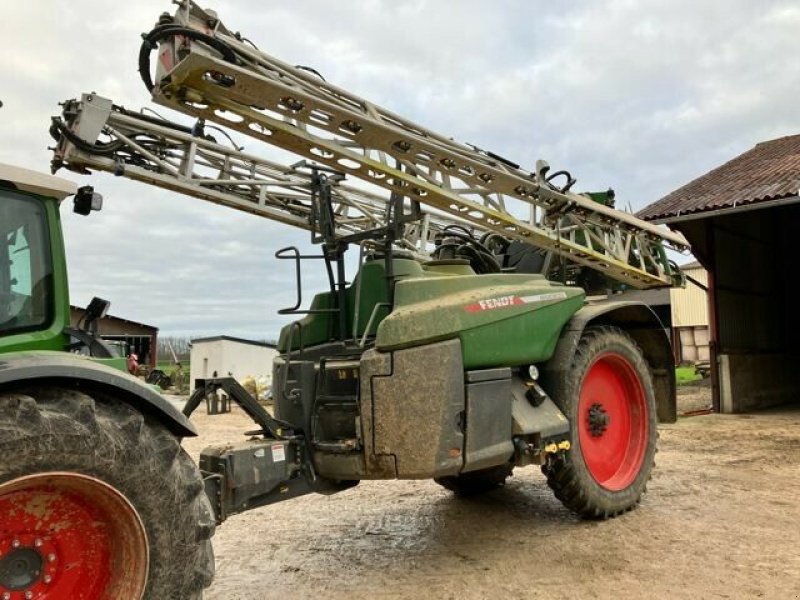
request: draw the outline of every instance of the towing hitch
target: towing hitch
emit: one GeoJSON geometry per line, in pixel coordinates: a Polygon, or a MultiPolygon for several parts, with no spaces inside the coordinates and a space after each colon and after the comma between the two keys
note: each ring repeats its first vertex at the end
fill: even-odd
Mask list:
{"type": "Polygon", "coordinates": [[[308,469],[304,468],[302,440],[254,440],[234,445],[229,444],[207,447],[201,453],[199,464],[204,480],[206,492],[212,503],[217,523],[221,523],[231,515],[250,509],[303,495],[314,491],[313,486],[309,481],[308,469]]]}
{"type": "Polygon", "coordinates": [[[358,481],[335,481],[320,477],[316,473],[308,451],[305,436],[290,424],[274,418],[232,377],[195,380],[195,390],[182,411],[188,418],[207,396],[220,390],[227,394],[258,426],[257,430],[246,432],[252,438],[244,442],[206,447],[200,454],[199,467],[204,479],[205,491],[211,501],[217,523],[221,523],[230,516],[244,511],[314,492],[328,494],[352,487],[358,481]]]}

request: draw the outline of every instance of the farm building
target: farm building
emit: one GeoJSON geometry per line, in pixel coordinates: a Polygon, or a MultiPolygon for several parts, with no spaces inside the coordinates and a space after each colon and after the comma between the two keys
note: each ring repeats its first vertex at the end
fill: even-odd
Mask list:
{"type": "Polygon", "coordinates": [[[684,288],[674,288],[669,290],[672,321],[673,345],[675,353],[676,364],[689,363],[705,363],[710,361],[709,337],[708,302],[707,288],[708,282],[707,273],[699,262],[694,262],[680,267],[689,280],[684,288]]]}
{"type": "Polygon", "coordinates": [[[615,296],[619,298],[641,302],[648,305],[657,316],[663,325],[668,336],[672,337],[672,319],[670,297],[670,291],[666,288],[658,288],[656,289],[640,290],[630,289],[623,292],[622,296],[615,296]]]}
{"type": "MultiPolygon", "coordinates": [[[[153,326],[110,315],[105,315],[97,320],[98,333],[102,339],[110,343],[118,349],[120,356],[125,356],[132,351],[137,353],[139,365],[149,365],[151,369],[156,368],[158,328],[153,326]]],[[[84,318],[85,308],[70,306],[70,318],[71,326],[77,328],[84,318]]]]}
{"type": "Polygon", "coordinates": [[[685,235],[691,244],[695,255],[708,273],[710,352],[715,408],[724,412],[739,412],[797,399],[800,395],[800,372],[796,367],[799,355],[797,341],[800,336],[800,312],[797,307],[800,285],[790,261],[795,258],[794,229],[800,218],[800,134],[760,143],[750,150],[673,192],[639,212],[639,217],[669,226],[685,235]]]}
{"type": "Polygon", "coordinates": [[[195,339],[191,340],[190,363],[190,373],[191,389],[194,390],[194,382],[198,379],[203,379],[217,376],[221,377],[230,376],[241,382],[250,377],[259,380],[271,381],[272,363],[277,353],[275,345],[267,343],[237,338],[223,335],[219,336],[195,339]]]}
{"type": "Polygon", "coordinates": [[[697,283],[688,283],[685,288],[638,290],[626,290],[623,294],[624,299],[635,300],[647,304],[659,318],[672,342],[675,364],[691,364],[709,362],[709,337],[706,283],[706,274],[699,262],[681,266],[685,274],[697,283]]]}

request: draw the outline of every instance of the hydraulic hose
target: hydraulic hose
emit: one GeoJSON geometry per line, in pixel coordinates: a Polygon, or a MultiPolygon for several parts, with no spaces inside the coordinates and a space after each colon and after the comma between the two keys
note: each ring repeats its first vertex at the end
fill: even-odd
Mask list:
{"type": "Polygon", "coordinates": [[[52,138],[56,141],[60,141],[62,136],[69,140],[75,146],[81,150],[90,154],[107,156],[112,155],[124,146],[122,140],[115,140],[110,142],[98,143],[91,143],[87,142],[71,131],[65,122],[60,117],[52,117],[52,123],[49,131],[52,138]]]}
{"type": "Polygon", "coordinates": [[[190,134],[193,132],[192,128],[174,123],[163,118],[146,115],[140,112],[130,111],[121,106],[113,105],[114,111],[126,116],[129,116],[138,120],[143,121],[162,127],[171,129],[185,133],[190,134]]]}
{"type": "Polygon", "coordinates": [[[235,52],[228,45],[216,38],[190,28],[168,24],[154,28],[149,34],[143,34],[143,41],[139,55],[139,74],[148,91],[152,92],[154,85],[150,69],[150,54],[156,48],[159,41],[168,37],[180,35],[207,45],[220,53],[225,61],[232,63],[237,63],[235,52]]]}

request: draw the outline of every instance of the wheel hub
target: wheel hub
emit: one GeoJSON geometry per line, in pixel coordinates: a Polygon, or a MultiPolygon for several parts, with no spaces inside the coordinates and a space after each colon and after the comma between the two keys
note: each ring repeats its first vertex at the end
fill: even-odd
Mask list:
{"type": "Polygon", "coordinates": [[[29,588],[40,579],[44,564],[42,556],[35,550],[31,548],[16,548],[0,560],[0,587],[13,591],[23,591],[29,588]]]}
{"type": "Polygon", "coordinates": [[[644,388],[636,369],[628,357],[616,352],[609,351],[600,354],[595,358],[584,376],[578,402],[577,417],[578,439],[582,458],[590,474],[599,485],[610,491],[620,491],[631,485],[638,477],[645,459],[649,433],[647,401],[644,388]]]}
{"type": "Polygon", "coordinates": [[[25,476],[0,484],[0,600],[59,600],[78,597],[94,600],[138,599],[142,597],[147,579],[148,551],[146,533],[137,511],[119,491],[99,479],[76,473],[51,472],[25,476]]]}
{"type": "Polygon", "coordinates": [[[610,416],[602,405],[598,403],[594,403],[590,408],[588,412],[588,424],[590,433],[594,437],[601,437],[605,432],[607,430],[610,423],[610,416]]]}
{"type": "MultiPolygon", "coordinates": [[[[0,600],[20,600],[31,598],[48,600],[53,591],[52,584],[63,564],[59,559],[58,550],[54,536],[48,534],[44,536],[42,531],[34,532],[28,527],[10,527],[0,519],[0,560],[0,600]]],[[[0,510],[8,505],[5,498],[0,494],[0,510]]],[[[24,522],[24,518],[18,520],[24,522]]]]}

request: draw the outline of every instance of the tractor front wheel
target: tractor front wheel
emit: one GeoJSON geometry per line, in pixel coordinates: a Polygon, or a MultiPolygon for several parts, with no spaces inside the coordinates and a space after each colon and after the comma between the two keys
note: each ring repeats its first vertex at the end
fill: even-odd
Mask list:
{"type": "Polygon", "coordinates": [[[0,556],[0,597],[9,600],[80,598],[88,600],[198,599],[213,577],[214,563],[210,540],[214,530],[214,520],[198,469],[181,447],[179,441],[164,426],[118,400],[61,388],[40,387],[22,392],[0,394],[0,556]]]}
{"type": "Polygon", "coordinates": [[[543,468],[549,485],[564,505],[584,517],[599,519],[609,518],[631,509],[639,503],[652,471],[657,438],[655,396],[649,367],[635,341],[621,329],[610,327],[590,327],[584,332],[569,368],[560,370],[561,374],[547,379],[545,388],[571,423],[571,450],[552,458],[543,468]]]}

